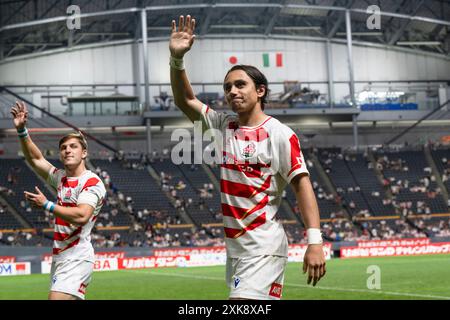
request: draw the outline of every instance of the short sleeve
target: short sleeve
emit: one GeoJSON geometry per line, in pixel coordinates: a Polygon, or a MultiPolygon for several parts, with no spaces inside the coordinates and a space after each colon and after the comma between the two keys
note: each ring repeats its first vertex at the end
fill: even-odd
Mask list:
{"type": "Polygon", "coordinates": [[[303,173],[309,174],[305,160],[303,154],[301,150],[300,142],[297,136],[291,129],[287,128],[287,130],[280,130],[278,136],[277,143],[279,150],[279,155],[280,155],[278,163],[280,167],[279,166],[279,171],[284,180],[290,183],[293,178],[297,175],[303,173]]]}
{"type": "Polygon", "coordinates": [[[205,131],[209,129],[213,129],[224,130],[222,129],[226,127],[227,118],[231,116],[224,113],[218,112],[212,109],[208,106],[204,104],[203,104],[201,112],[200,119],[202,122],[202,130],[205,131]]]}
{"type": "Polygon", "coordinates": [[[94,177],[89,179],[88,180],[83,187],[78,197],[77,205],[82,204],[87,204],[91,206],[95,209],[97,206],[102,205],[106,194],[106,190],[103,183],[100,179],[94,177]]]}
{"type": "Polygon", "coordinates": [[[58,183],[64,174],[64,171],[56,168],[57,167],[51,167],[51,168],[48,173],[48,176],[46,181],[50,186],[56,190],[57,190],[58,184],[58,183]]]}

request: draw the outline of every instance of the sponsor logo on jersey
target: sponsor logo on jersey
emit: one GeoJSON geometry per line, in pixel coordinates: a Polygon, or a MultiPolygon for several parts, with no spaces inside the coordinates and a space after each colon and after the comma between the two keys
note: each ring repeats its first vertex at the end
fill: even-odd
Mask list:
{"type": "Polygon", "coordinates": [[[240,282],[240,279],[236,277],[234,280],[234,288],[237,288],[240,282]]]}
{"type": "Polygon", "coordinates": [[[255,143],[251,142],[244,148],[242,153],[243,157],[247,158],[251,157],[255,153],[256,149],[255,143]]]}
{"type": "Polygon", "coordinates": [[[85,294],[85,292],[87,285],[86,285],[83,283],[82,283],[79,288],[78,291],[79,292],[83,294],[85,294]]]}
{"type": "Polygon", "coordinates": [[[53,276],[52,280],[52,284],[55,284],[57,280],[57,277],[55,276],[53,276]]]}
{"type": "Polygon", "coordinates": [[[271,287],[269,293],[269,295],[277,298],[281,298],[282,290],[282,285],[274,282],[271,287]]]}

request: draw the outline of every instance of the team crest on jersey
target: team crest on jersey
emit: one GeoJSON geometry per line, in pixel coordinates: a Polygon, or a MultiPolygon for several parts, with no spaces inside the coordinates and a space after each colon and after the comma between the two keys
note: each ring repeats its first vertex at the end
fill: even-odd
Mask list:
{"type": "Polygon", "coordinates": [[[254,143],[252,142],[251,142],[243,149],[242,156],[246,158],[252,157],[256,150],[256,147],[254,143]]]}
{"type": "Polygon", "coordinates": [[[64,196],[64,200],[70,200],[71,195],[72,195],[71,189],[68,189],[65,194],[64,196]]]}

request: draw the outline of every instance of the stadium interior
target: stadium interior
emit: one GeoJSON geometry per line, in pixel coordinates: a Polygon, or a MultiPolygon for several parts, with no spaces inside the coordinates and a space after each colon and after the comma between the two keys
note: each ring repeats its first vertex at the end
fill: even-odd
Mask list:
{"type": "MultiPolygon", "coordinates": [[[[51,214],[30,207],[23,197],[23,191],[39,187],[50,199],[57,196],[24,160],[9,110],[16,100],[23,100],[30,110],[29,130],[33,140],[55,166],[61,167],[58,157],[58,140],[65,133],[80,129],[87,135],[89,146],[88,168],[103,178],[109,195],[93,230],[92,239],[95,250],[146,249],[177,247],[224,246],[220,193],[219,166],[202,163],[175,164],[172,160],[173,147],[179,142],[172,134],[178,129],[185,129],[194,137],[193,127],[175,105],[170,87],[168,42],[171,22],[181,14],[190,14],[197,19],[197,37],[193,50],[185,56],[186,68],[197,97],[212,108],[227,112],[221,83],[226,72],[233,64],[254,64],[268,77],[270,93],[266,113],[288,125],[298,134],[320,209],[322,231],[325,241],[331,243],[336,256],[343,245],[350,246],[358,241],[427,238],[432,242],[450,241],[450,111],[450,4],[445,0],[374,1],[381,10],[378,29],[368,18],[377,12],[368,10],[371,1],[353,0],[222,1],[217,0],[177,1],[148,0],[56,1],[0,1],[0,251],[20,247],[40,249],[39,254],[51,251],[54,221],[51,214]],[[73,12],[79,14],[81,26],[70,18],[73,12]],[[78,3],[79,11],[68,11],[69,4],[78,3]]],[[[306,244],[306,237],[293,190],[287,186],[278,215],[292,244],[306,244]]],[[[188,158],[194,159],[194,144],[188,158]]]]}

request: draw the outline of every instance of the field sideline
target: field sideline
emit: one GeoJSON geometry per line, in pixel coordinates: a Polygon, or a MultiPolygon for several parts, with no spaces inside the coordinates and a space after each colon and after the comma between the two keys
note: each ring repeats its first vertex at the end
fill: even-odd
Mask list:
{"type": "MultiPolygon", "coordinates": [[[[450,266],[450,255],[434,255],[399,257],[347,259],[333,259],[327,262],[327,274],[315,288],[306,285],[306,276],[301,273],[301,263],[288,263],[283,294],[283,300],[325,300],[342,299],[346,300],[405,299],[441,299],[450,300],[450,288],[448,281],[450,266]],[[367,268],[373,264],[381,269],[381,289],[367,289],[367,281],[371,274],[367,273],[367,268]]],[[[96,272],[87,291],[87,299],[92,300],[191,300],[219,300],[228,298],[228,289],[225,284],[225,266],[216,267],[174,268],[128,270],[109,272],[96,272]]],[[[35,299],[47,299],[49,275],[35,274],[36,275],[0,277],[0,300],[35,299]]]]}

